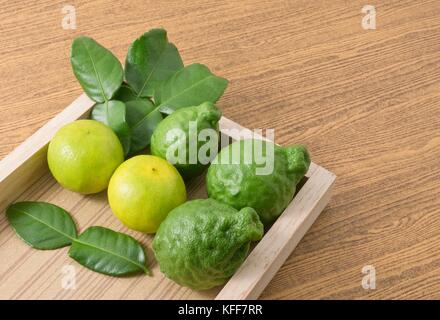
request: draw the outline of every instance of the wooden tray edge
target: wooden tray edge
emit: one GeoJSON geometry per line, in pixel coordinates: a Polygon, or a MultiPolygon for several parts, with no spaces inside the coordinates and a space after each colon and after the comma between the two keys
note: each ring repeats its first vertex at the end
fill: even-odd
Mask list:
{"type": "Polygon", "coordinates": [[[3,159],[0,162],[0,212],[3,212],[9,204],[25,191],[28,185],[33,183],[39,179],[46,171],[46,152],[47,145],[59,128],[68,123],[83,117],[91,108],[96,103],[83,94],[82,94],[67,107],[28,138],[3,159]]]}
{"type": "MultiPolygon", "coordinates": [[[[250,253],[242,265],[225,285],[216,297],[216,300],[238,300],[257,299],[270,281],[295,248],[299,242],[330,200],[332,188],[336,179],[336,175],[312,162],[306,175],[308,179],[289,205],[256,246],[250,253]]],[[[240,125],[229,119],[223,117],[220,122],[220,129],[223,133],[227,129],[240,129],[235,131],[228,131],[233,139],[238,140],[243,137],[243,132],[248,131],[245,135],[267,140],[266,138],[240,125]]]]}
{"type": "Polygon", "coordinates": [[[262,239],[250,253],[246,260],[222,289],[216,297],[216,300],[238,300],[257,299],[267,285],[295,248],[330,200],[332,188],[335,182],[336,176],[322,167],[316,166],[307,181],[301,189],[296,195],[290,204],[272,226],[262,239]]]}
{"type": "MultiPolygon", "coordinates": [[[[261,293],[278,270],[322,211],[330,199],[331,189],[334,183],[336,176],[322,167],[312,163],[307,174],[308,179],[291,203],[249,255],[240,268],[226,284],[217,296],[216,300],[233,299],[257,299],[261,293]]],[[[84,94],[82,94],[60,113],[49,121],[4,158],[0,163],[0,212],[4,212],[7,206],[20,196],[27,189],[28,185],[34,183],[47,171],[46,156],[46,148],[56,131],[64,125],[83,117],[88,113],[95,103],[84,94]]],[[[238,129],[227,134],[236,140],[241,138],[244,131],[256,138],[266,139],[222,116],[220,122],[220,129],[223,133],[229,129],[238,129]]]]}

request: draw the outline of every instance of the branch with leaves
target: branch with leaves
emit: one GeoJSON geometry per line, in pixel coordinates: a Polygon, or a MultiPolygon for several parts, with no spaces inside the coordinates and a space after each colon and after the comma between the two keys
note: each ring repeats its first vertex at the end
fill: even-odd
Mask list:
{"type": "Polygon", "coordinates": [[[74,73],[86,94],[93,100],[97,102],[91,113],[91,118],[107,125],[116,133],[124,149],[127,158],[145,149],[150,143],[151,136],[158,123],[167,115],[180,108],[199,105],[204,102],[216,102],[222,95],[227,87],[228,81],[211,73],[208,67],[201,64],[194,64],[184,67],[182,60],[176,46],[168,41],[167,34],[164,29],[152,29],[141,36],[130,45],[127,55],[124,70],[118,59],[108,50],[89,37],[78,37],[73,41],[71,55],[71,62],[74,73]]]}

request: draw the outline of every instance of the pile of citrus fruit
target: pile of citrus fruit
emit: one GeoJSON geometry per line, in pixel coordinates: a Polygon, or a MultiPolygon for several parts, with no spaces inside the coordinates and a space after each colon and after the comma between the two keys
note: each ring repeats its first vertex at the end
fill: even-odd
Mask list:
{"type": "Polygon", "coordinates": [[[78,120],[63,127],[55,135],[49,145],[47,157],[50,170],[57,181],[67,189],[84,194],[96,193],[107,189],[109,205],[116,216],[127,227],[140,232],[156,233],[153,243],[154,253],[163,273],[180,284],[196,289],[207,289],[224,283],[237,269],[247,256],[251,242],[262,238],[264,231],[284,210],[294,195],[296,186],[308,170],[310,158],[306,149],[300,145],[285,147],[258,140],[244,140],[235,142],[219,151],[219,121],[222,114],[214,104],[225,88],[224,79],[213,76],[200,65],[183,66],[174,46],[168,42],[163,32],[155,29],[133,42],[126,60],[124,84],[122,70],[104,48],[89,38],[81,38],[73,45],[72,62],[75,74],[88,95],[97,102],[90,120],[78,120]],[[164,58],[174,56],[168,64],[177,70],[171,75],[153,73],[164,68],[160,61],[154,70],[150,70],[148,64],[135,59],[142,59],[142,50],[154,50],[160,48],[164,58]],[[204,172],[207,167],[207,199],[187,201],[185,182],[204,172]],[[108,56],[101,64],[97,63],[94,72],[106,64],[114,64],[109,72],[105,68],[94,78],[87,74],[88,56],[81,52],[85,47],[92,56],[96,52],[97,57],[108,56]],[[264,165],[249,155],[247,151],[263,149],[264,165]],[[270,168],[268,172],[258,173],[262,166],[270,168]],[[92,79],[101,79],[101,87],[93,83],[92,79]],[[207,81],[211,81],[208,86],[198,87],[207,81]],[[150,73],[150,77],[144,77],[142,72],[150,73]],[[155,82],[148,82],[153,77],[155,82]]]}
{"type": "MultiPolygon", "coordinates": [[[[253,161],[246,164],[244,149],[245,143],[256,144],[257,140],[240,140],[222,149],[209,167],[207,177],[207,188],[210,199],[186,201],[185,182],[178,170],[166,159],[166,134],[176,128],[188,127],[186,117],[182,120],[177,111],[166,118],[166,130],[159,126],[156,130],[153,150],[164,150],[162,157],[153,155],[138,155],[124,161],[122,146],[113,131],[101,123],[91,120],[78,120],[60,129],[49,144],[48,155],[49,168],[58,182],[67,189],[86,194],[102,191],[108,187],[108,199],[111,209],[121,222],[131,229],[148,233],[157,233],[153,243],[154,251],[163,273],[180,284],[196,289],[207,289],[225,282],[243,262],[249,250],[250,242],[260,240],[264,233],[262,220],[267,227],[278,217],[293,197],[296,185],[306,172],[311,161],[304,146],[280,147],[268,142],[257,141],[263,144],[263,150],[272,150],[265,145],[270,144],[274,151],[273,170],[270,174],[258,175],[256,169],[260,165],[253,161]],[[229,162],[221,161],[225,154],[231,154],[229,162]],[[241,161],[232,161],[236,154],[241,161]]],[[[203,164],[198,163],[177,166],[186,173],[193,172],[198,175],[203,164]]],[[[184,140],[184,147],[191,142],[184,140]]],[[[217,135],[216,122],[213,126],[217,135]]]]}

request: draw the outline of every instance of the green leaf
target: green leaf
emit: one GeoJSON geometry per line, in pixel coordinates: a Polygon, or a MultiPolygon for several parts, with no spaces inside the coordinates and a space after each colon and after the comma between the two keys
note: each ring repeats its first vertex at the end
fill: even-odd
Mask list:
{"type": "Polygon", "coordinates": [[[111,99],[120,86],[123,80],[123,71],[122,66],[118,59],[108,50],[89,37],[82,36],[74,39],[71,50],[71,64],[75,75],[83,89],[90,98],[97,102],[103,102],[111,99]]]}
{"type": "Polygon", "coordinates": [[[131,141],[130,156],[146,148],[150,143],[152,134],[157,125],[163,118],[161,114],[151,101],[145,99],[141,100],[137,100],[126,102],[127,110],[127,121],[131,129],[131,141]]]}
{"type": "Polygon", "coordinates": [[[144,273],[150,273],[145,265],[146,259],[143,248],[139,242],[130,236],[101,227],[94,226],[89,228],[78,237],[73,243],[69,251],[69,256],[84,266],[92,270],[105,274],[115,276],[121,276],[143,271],[144,273]]]}
{"type": "Polygon", "coordinates": [[[11,225],[18,235],[22,239],[29,245],[37,249],[47,250],[54,249],[70,245],[77,235],[76,226],[70,215],[63,209],[53,204],[42,202],[19,202],[9,206],[6,211],[7,217],[11,225]]]}
{"type": "Polygon", "coordinates": [[[168,42],[166,30],[162,29],[152,29],[141,36],[132,43],[128,51],[125,64],[125,77],[128,83],[137,93],[137,97],[152,97],[155,89],[178,70],[183,68],[183,63],[178,51],[174,44],[168,42]]]}
{"type": "Polygon", "coordinates": [[[110,100],[105,102],[101,104],[97,104],[93,107],[90,118],[105,124],[111,128],[115,132],[122,144],[124,151],[125,155],[127,155],[130,149],[131,131],[126,119],[126,106],[123,102],[114,100],[110,100]]]}
{"type": "Polygon", "coordinates": [[[225,78],[218,77],[211,73],[209,69],[205,66],[200,64],[192,64],[175,73],[173,76],[163,83],[159,90],[156,90],[154,96],[155,102],[159,107],[160,111],[164,113],[169,114],[182,107],[195,106],[199,105],[204,102],[210,102],[215,103],[222,95],[227,86],[228,82],[225,78]]]}
{"type": "Polygon", "coordinates": [[[125,83],[124,82],[115,94],[113,98],[114,100],[118,100],[124,102],[140,99],[139,97],[138,99],[136,92],[127,84],[125,83]]]}

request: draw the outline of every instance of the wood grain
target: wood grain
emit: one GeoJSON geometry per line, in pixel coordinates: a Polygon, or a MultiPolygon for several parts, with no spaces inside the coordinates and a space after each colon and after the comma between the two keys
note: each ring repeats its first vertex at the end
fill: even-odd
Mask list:
{"type": "MultiPolygon", "coordinates": [[[[163,26],[168,29],[170,38],[179,48],[185,63],[200,62],[209,65],[214,72],[232,81],[219,105],[226,116],[249,128],[276,128],[276,142],[283,144],[301,142],[307,144],[315,161],[338,175],[331,202],[263,293],[262,299],[312,298],[317,299],[347,298],[352,299],[381,298],[440,298],[440,136],[440,3],[436,0],[398,0],[376,1],[377,30],[362,30],[361,23],[363,1],[275,1],[261,0],[223,1],[70,1],[76,6],[78,30],[61,29],[61,1],[41,0],[21,2],[0,1],[0,97],[0,158],[7,154],[77,97],[82,92],[71,71],[68,58],[71,40],[80,33],[92,36],[123,59],[130,41],[151,27],[163,26]],[[364,265],[375,265],[377,276],[376,290],[366,290],[361,287],[364,265]]],[[[21,293],[33,290],[44,296],[45,281],[43,274],[31,284],[22,282],[21,293]]],[[[97,283],[91,283],[89,297],[104,289],[97,283]]],[[[0,233],[9,232],[1,216],[0,233]]],[[[39,187],[55,192],[49,183],[39,187]]],[[[33,253],[26,253],[22,259],[33,259],[33,253]]],[[[15,241],[10,250],[22,244],[15,241]]]]}

